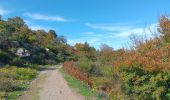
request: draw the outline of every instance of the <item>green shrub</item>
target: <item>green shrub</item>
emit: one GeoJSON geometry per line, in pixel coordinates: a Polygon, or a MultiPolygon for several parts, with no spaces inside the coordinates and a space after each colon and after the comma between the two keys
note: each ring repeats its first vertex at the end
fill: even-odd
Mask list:
{"type": "Polygon", "coordinates": [[[113,77],[113,70],[112,66],[104,66],[106,67],[102,67],[101,70],[103,72],[101,72],[103,76],[107,77],[110,78],[108,77],[113,77]]]}
{"type": "Polygon", "coordinates": [[[102,73],[101,69],[97,66],[95,65],[97,64],[93,64],[89,72],[91,75],[96,76],[101,76],[102,74],[102,73]]]}
{"type": "Polygon", "coordinates": [[[18,80],[29,80],[33,78],[37,75],[37,71],[35,69],[27,68],[18,68],[14,66],[7,66],[9,67],[0,68],[0,73],[3,73],[9,75],[13,77],[13,79],[18,80]]]}
{"type": "Polygon", "coordinates": [[[26,62],[26,61],[18,57],[14,57],[11,62],[11,65],[22,67],[23,67],[26,62]]]}
{"type": "Polygon", "coordinates": [[[0,63],[6,64],[7,63],[11,60],[11,59],[8,53],[2,50],[0,50],[0,63]]]}
{"type": "Polygon", "coordinates": [[[170,76],[169,72],[147,72],[139,68],[133,68],[135,67],[128,69],[123,69],[121,73],[123,82],[124,84],[122,86],[123,91],[130,97],[147,100],[160,100],[158,99],[165,100],[169,100],[170,98],[170,93],[169,89],[170,83],[170,76]]]}
{"type": "Polygon", "coordinates": [[[93,62],[87,58],[85,57],[83,58],[81,58],[77,63],[78,68],[82,71],[87,72],[89,72],[93,65],[93,62]]]}
{"type": "Polygon", "coordinates": [[[13,76],[11,74],[5,73],[0,72],[0,91],[11,91],[12,89],[13,88],[14,88],[13,80],[13,76]]]}
{"type": "Polygon", "coordinates": [[[28,68],[20,68],[16,69],[16,71],[17,77],[15,77],[19,80],[29,80],[35,77],[37,73],[36,70],[28,68]]]}
{"type": "Polygon", "coordinates": [[[37,75],[37,71],[35,69],[27,68],[18,68],[14,66],[9,66],[1,68],[0,69],[0,92],[9,91],[13,91],[20,90],[25,88],[27,87],[22,87],[26,85],[23,85],[27,83],[24,83],[29,81],[27,80],[30,80],[36,76],[37,75]]]}

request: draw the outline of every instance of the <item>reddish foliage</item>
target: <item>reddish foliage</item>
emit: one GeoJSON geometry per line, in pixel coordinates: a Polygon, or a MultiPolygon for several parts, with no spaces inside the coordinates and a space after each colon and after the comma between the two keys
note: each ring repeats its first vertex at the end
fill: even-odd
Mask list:
{"type": "Polygon", "coordinates": [[[92,87],[93,83],[92,82],[89,78],[87,74],[83,72],[76,68],[75,63],[74,61],[68,61],[63,64],[64,70],[77,79],[83,81],[84,82],[91,87],[92,87]]]}
{"type": "Polygon", "coordinates": [[[168,44],[164,44],[163,46],[159,46],[160,44],[158,40],[158,42],[154,42],[157,40],[153,40],[142,44],[137,47],[136,51],[125,51],[121,53],[113,63],[114,68],[125,67],[129,67],[127,68],[134,67],[139,67],[146,71],[151,71],[149,72],[156,71],[166,71],[170,69],[169,65],[170,57],[170,45],[168,44]]]}

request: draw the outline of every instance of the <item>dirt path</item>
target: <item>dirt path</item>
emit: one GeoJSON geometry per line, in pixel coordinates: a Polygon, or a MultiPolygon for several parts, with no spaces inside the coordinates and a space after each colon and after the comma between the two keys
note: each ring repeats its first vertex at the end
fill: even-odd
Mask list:
{"type": "Polygon", "coordinates": [[[50,70],[46,70],[41,72],[41,73],[35,81],[31,83],[30,89],[21,96],[21,100],[84,100],[84,98],[71,89],[70,88],[67,84],[67,83],[64,79],[62,75],[59,71],[59,67],[58,69],[50,70]],[[45,76],[45,80],[44,78],[45,76]]]}

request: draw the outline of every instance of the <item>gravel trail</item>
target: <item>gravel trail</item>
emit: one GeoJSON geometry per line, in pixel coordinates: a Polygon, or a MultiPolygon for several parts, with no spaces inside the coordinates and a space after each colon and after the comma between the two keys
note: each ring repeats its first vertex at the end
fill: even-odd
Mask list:
{"type": "MultiPolygon", "coordinates": [[[[41,83],[42,82],[36,82],[36,85],[36,87],[39,86],[36,90],[34,86],[30,86],[34,88],[34,89],[31,89],[24,94],[26,95],[21,96],[21,100],[33,100],[35,99],[29,97],[34,97],[34,98],[36,97],[36,100],[84,100],[84,97],[80,95],[70,88],[67,84],[67,83],[60,72],[59,71],[60,68],[57,69],[47,70],[44,72],[46,73],[42,72],[47,75],[46,76],[45,80],[41,83]],[[32,94],[33,93],[37,93],[38,95],[39,96],[28,96],[27,92],[30,92],[31,91],[32,94]],[[33,92],[33,91],[40,91],[38,92],[33,92]],[[37,90],[38,89],[40,90],[37,90]]],[[[40,74],[37,79],[43,75],[43,74],[40,74]]],[[[35,83],[34,81],[33,83],[34,83],[35,83]]],[[[33,84],[34,85],[35,85],[35,84],[33,84]]]]}

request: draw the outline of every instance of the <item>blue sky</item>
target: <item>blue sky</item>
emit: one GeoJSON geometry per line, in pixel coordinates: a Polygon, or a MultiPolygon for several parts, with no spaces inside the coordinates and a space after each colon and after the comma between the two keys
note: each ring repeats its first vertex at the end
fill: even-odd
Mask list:
{"type": "Polygon", "coordinates": [[[149,28],[154,30],[158,21],[160,16],[164,14],[169,15],[170,13],[170,5],[169,7],[170,1],[168,0],[0,0],[0,14],[3,15],[3,18],[6,19],[9,17],[19,16],[23,18],[28,25],[34,30],[43,28],[47,31],[50,29],[56,30],[57,34],[66,36],[69,44],[73,45],[78,42],[82,43],[86,41],[91,45],[97,48],[103,43],[107,44],[111,46],[115,49],[121,48],[121,47],[126,45],[129,40],[129,36],[133,34],[139,35],[144,34],[150,37],[151,32],[149,32],[149,28]]]}

